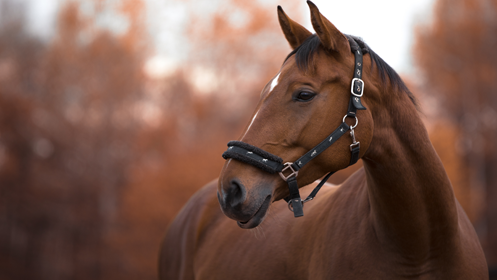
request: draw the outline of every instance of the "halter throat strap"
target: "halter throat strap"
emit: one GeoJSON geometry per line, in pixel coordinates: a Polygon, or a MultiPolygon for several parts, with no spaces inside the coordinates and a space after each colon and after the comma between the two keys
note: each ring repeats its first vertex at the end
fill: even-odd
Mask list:
{"type": "Polygon", "coordinates": [[[287,182],[289,190],[289,196],[284,199],[288,202],[289,209],[293,212],[295,217],[300,217],[304,215],[303,210],[304,203],[314,199],[318,192],[324,184],[334,172],[328,173],[305,200],[301,199],[297,182],[297,178],[299,170],[316,157],[323,152],[334,143],[349,130],[352,140],[350,147],[351,157],[349,166],[354,164],[358,161],[360,152],[360,143],[356,141],[354,128],[358,125],[358,120],[356,114],[357,110],[366,110],[361,101],[364,91],[364,83],[362,79],[362,72],[363,60],[362,49],[352,37],[347,36],[353,53],[355,57],[354,75],[351,84],[351,94],[348,106],[347,113],[344,117],[341,124],[329,135],[324,140],[294,162],[288,162],[284,164],[281,158],[259,148],[244,142],[238,141],[229,141],[228,148],[221,156],[225,159],[231,158],[251,165],[271,174],[278,173],[282,179],[287,182]],[[346,117],[355,118],[355,125],[349,126],[345,121],[346,117]]]}

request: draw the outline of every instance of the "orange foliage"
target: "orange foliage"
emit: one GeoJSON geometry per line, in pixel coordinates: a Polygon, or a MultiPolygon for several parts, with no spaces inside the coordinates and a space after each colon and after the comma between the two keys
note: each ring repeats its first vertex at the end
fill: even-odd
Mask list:
{"type": "MultiPolygon", "coordinates": [[[[453,159],[459,163],[461,172],[455,181],[465,181],[465,187],[458,193],[469,197],[459,197],[463,205],[470,214],[485,251],[489,265],[497,267],[497,172],[497,151],[495,144],[497,137],[497,101],[495,93],[497,92],[497,59],[495,34],[497,2],[489,0],[477,1],[465,0],[459,1],[437,0],[433,20],[429,25],[418,27],[414,51],[425,88],[430,89],[427,93],[438,100],[437,113],[436,118],[444,118],[450,124],[443,127],[453,128],[456,133],[441,130],[436,132],[451,134],[457,139],[453,159]]],[[[445,139],[452,137],[446,134],[445,139]]]]}
{"type": "Polygon", "coordinates": [[[3,22],[0,32],[0,64],[2,68],[0,80],[0,166],[0,260],[0,279],[99,279],[115,268],[111,265],[115,259],[108,238],[117,221],[120,194],[128,176],[127,169],[134,155],[132,148],[139,127],[133,112],[135,101],[143,95],[142,54],[120,42],[122,38],[93,26],[93,19],[82,17],[77,3],[68,2],[59,13],[57,37],[48,45],[31,38],[24,30],[21,22],[3,22]]]}

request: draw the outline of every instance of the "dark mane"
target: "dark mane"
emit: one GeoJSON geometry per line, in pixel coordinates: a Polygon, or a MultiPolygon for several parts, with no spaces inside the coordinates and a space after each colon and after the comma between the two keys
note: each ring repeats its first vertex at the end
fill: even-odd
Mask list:
{"type": "MultiPolygon", "coordinates": [[[[361,47],[363,54],[369,53],[371,60],[371,67],[376,66],[380,75],[381,80],[385,85],[387,82],[387,77],[393,86],[401,91],[406,93],[416,107],[417,107],[417,100],[407,87],[395,70],[391,67],[379,56],[361,39],[357,37],[349,35],[346,35],[349,41],[354,40],[361,47]]],[[[299,69],[306,71],[312,63],[313,58],[321,43],[319,37],[314,34],[306,39],[300,46],[295,49],[286,57],[285,61],[295,54],[296,63],[299,69]]]]}
{"type": "Polygon", "coordinates": [[[317,52],[318,48],[321,43],[319,37],[314,34],[306,39],[300,46],[296,48],[286,57],[285,62],[295,53],[296,63],[299,69],[304,71],[308,69],[311,63],[315,53],[317,52]]]}

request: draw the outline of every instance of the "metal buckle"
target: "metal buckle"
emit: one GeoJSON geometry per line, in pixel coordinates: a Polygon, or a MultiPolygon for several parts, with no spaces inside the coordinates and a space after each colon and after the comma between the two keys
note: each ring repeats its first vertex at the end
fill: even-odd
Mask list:
{"type": "Polygon", "coordinates": [[[313,197],[309,197],[304,200],[302,200],[302,205],[304,205],[304,203],[308,202],[314,199],[313,197]]]}
{"type": "Polygon", "coordinates": [[[351,94],[357,97],[362,97],[364,92],[364,83],[362,79],[358,78],[354,78],[352,79],[351,88],[351,94]],[[361,83],[361,91],[360,95],[356,94],[354,91],[354,81],[357,81],[361,83]]]}
{"type": "Polygon", "coordinates": [[[293,163],[289,162],[288,162],[284,164],[285,167],[283,168],[281,172],[279,172],[280,177],[285,181],[287,181],[290,177],[294,176],[297,177],[298,175],[298,171],[295,171],[292,166],[293,163]],[[287,176],[286,176],[282,173],[284,172],[289,169],[290,169],[291,172],[292,173],[287,176]]]}
{"type": "Polygon", "coordinates": [[[360,148],[360,142],[357,142],[355,137],[355,133],[354,129],[351,129],[350,134],[352,138],[352,142],[353,142],[350,146],[350,151],[351,151],[355,148],[359,146],[360,148]]]}
{"type": "Polygon", "coordinates": [[[355,142],[357,143],[352,143],[350,146],[350,151],[351,151],[358,146],[360,147],[360,142],[355,142]]]}

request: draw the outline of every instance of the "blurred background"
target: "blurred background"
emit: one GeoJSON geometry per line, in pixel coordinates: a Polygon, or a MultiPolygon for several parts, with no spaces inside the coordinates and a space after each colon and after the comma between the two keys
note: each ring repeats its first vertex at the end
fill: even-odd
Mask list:
{"type": "MultiPolygon", "coordinates": [[[[310,28],[308,9],[304,1],[182,0],[103,0],[99,1],[39,0],[0,0],[0,279],[156,279],[158,248],[167,226],[193,193],[218,175],[223,164],[221,156],[229,140],[237,139],[250,118],[263,86],[276,74],[283,60],[290,51],[277,23],[276,6],[281,5],[290,16],[310,28]]],[[[363,37],[372,48],[399,72],[420,101],[424,120],[432,141],[446,168],[458,198],[474,225],[486,254],[491,273],[497,268],[497,19],[497,0],[353,1],[324,1],[314,1],[324,14],[343,32],[363,37]]],[[[358,168],[360,163],[333,176],[331,181],[338,184],[358,168]]]]}

